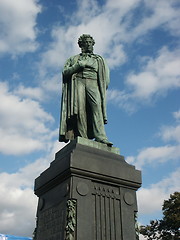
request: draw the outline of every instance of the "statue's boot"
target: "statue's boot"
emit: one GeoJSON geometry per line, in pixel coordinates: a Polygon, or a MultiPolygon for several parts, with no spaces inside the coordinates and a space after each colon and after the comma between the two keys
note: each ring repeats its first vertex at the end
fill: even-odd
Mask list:
{"type": "Polygon", "coordinates": [[[100,139],[97,140],[96,138],[96,141],[107,145],[107,146],[112,147],[113,143],[108,141],[107,139],[99,140],[100,139]]]}

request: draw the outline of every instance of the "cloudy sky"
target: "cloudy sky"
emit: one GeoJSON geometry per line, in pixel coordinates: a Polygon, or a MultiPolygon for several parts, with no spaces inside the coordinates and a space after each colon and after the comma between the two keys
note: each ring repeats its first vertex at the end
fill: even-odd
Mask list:
{"type": "Polygon", "coordinates": [[[138,191],[139,219],[140,224],[148,224],[151,219],[161,219],[161,207],[164,199],[168,199],[170,194],[178,190],[180,183],[179,175],[180,139],[180,47],[179,42],[180,30],[179,26],[180,18],[180,1],[174,0],[65,0],[0,0],[0,137],[0,233],[24,236],[31,236],[34,228],[37,199],[33,192],[34,179],[44,170],[48,167],[50,162],[54,159],[54,154],[64,145],[57,141],[58,135],[61,89],[61,73],[64,62],[69,57],[80,52],[77,43],[77,38],[84,33],[92,34],[96,42],[94,52],[99,54],[106,58],[111,72],[111,81],[108,91],[108,124],[106,130],[109,140],[113,142],[115,147],[119,148],[127,161],[142,170],[143,181],[142,188],[138,191]]]}

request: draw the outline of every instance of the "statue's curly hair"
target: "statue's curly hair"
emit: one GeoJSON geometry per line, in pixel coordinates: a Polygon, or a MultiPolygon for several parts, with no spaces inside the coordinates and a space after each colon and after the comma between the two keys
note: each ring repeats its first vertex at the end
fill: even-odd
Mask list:
{"type": "Polygon", "coordinates": [[[86,38],[91,38],[94,46],[95,42],[95,39],[94,41],[93,37],[88,34],[84,34],[80,36],[78,40],[78,44],[80,48],[83,46],[83,43],[86,38]]]}

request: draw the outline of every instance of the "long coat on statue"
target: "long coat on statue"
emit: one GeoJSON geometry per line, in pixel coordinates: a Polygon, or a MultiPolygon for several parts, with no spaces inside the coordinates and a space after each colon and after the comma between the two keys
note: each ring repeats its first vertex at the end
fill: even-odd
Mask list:
{"type": "MultiPolygon", "coordinates": [[[[77,120],[78,116],[78,101],[77,97],[78,91],[77,80],[76,82],[77,77],[77,73],[67,76],[63,74],[62,92],[61,107],[60,125],[59,134],[59,142],[66,142],[73,139],[78,136],[77,120]]],[[[93,55],[96,59],[98,64],[97,81],[97,87],[99,90],[100,95],[101,107],[103,122],[107,120],[106,105],[106,90],[108,86],[109,82],[109,70],[105,61],[101,56],[94,54],[93,55]]],[[[92,128],[92,118],[91,109],[88,109],[88,104],[85,110],[85,114],[87,114],[87,135],[89,139],[93,139],[95,137],[92,128]]],[[[68,67],[72,66],[77,63],[79,58],[81,54],[68,58],[64,68],[64,69],[68,67]]],[[[86,99],[83,100],[86,101],[86,99]]]]}

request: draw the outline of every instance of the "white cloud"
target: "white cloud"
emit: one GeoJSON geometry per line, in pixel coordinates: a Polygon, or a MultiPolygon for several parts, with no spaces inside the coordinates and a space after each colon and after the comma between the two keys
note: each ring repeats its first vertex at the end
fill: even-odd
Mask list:
{"type": "Polygon", "coordinates": [[[28,86],[24,86],[22,83],[14,87],[13,91],[11,92],[15,95],[23,99],[31,99],[36,100],[40,102],[45,102],[49,101],[49,98],[53,96],[54,98],[54,94],[58,94],[56,95],[59,96],[61,92],[61,87],[62,75],[60,71],[60,69],[57,73],[55,72],[48,74],[42,73],[42,79],[38,84],[38,86],[34,87],[28,86]]]}
{"type": "Polygon", "coordinates": [[[46,99],[48,95],[51,91],[54,95],[55,92],[60,94],[62,85],[61,83],[62,79],[62,75],[59,70],[59,72],[57,73],[54,72],[54,74],[52,76],[48,74],[46,74],[46,75],[42,81],[41,83],[41,87],[43,90],[45,97],[46,99]]]}
{"type": "Polygon", "coordinates": [[[14,94],[19,96],[38,100],[43,100],[45,98],[44,94],[43,89],[42,89],[39,87],[26,87],[22,85],[20,85],[14,90],[14,94]]]}
{"type": "MultiPolygon", "coordinates": [[[[172,144],[164,145],[157,147],[148,147],[140,150],[137,156],[128,156],[126,159],[127,162],[131,164],[135,164],[138,168],[142,168],[144,166],[148,164],[157,164],[166,162],[170,160],[176,160],[180,158],[180,144],[179,146],[180,138],[180,128],[179,124],[175,126],[165,126],[161,127],[160,131],[157,136],[159,136],[162,140],[166,141],[170,141],[172,140],[176,142],[173,146],[172,144]]],[[[177,118],[179,111],[173,113],[174,118],[177,119],[177,118]]]]}
{"type": "Polygon", "coordinates": [[[174,0],[171,1],[167,0],[160,0],[158,1],[154,0],[150,0],[152,1],[144,0],[146,1],[141,1],[142,9],[146,14],[142,15],[143,17],[139,24],[129,33],[129,37],[132,41],[139,37],[146,34],[152,30],[156,29],[156,28],[160,27],[168,31],[173,35],[177,35],[180,33],[178,25],[178,23],[180,20],[179,11],[177,7],[176,6],[176,1],[174,0]]]}
{"type": "Polygon", "coordinates": [[[107,92],[107,103],[111,103],[114,104],[119,107],[123,109],[129,113],[131,113],[135,112],[136,108],[135,101],[132,105],[131,98],[131,94],[126,92],[125,90],[121,91],[116,89],[108,89],[107,92]]]}
{"type": "Polygon", "coordinates": [[[108,62],[111,67],[117,66],[123,63],[126,59],[126,55],[124,51],[123,46],[120,42],[118,38],[116,37],[117,33],[121,32],[120,23],[122,17],[120,13],[118,12],[113,13],[113,9],[109,10],[109,8],[104,5],[98,6],[97,1],[83,0],[78,2],[78,10],[74,13],[72,17],[73,21],[68,22],[65,26],[57,26],[53,27],[51,35],[53,40],[53,42],[48,46],[48,50],[42,54],[42,60],[39,68],[41,73],[47,71],[49,67],[53,69],[64,65],[66,59],[71,56],[79,53],[80,51],[77,44],[77,40],[80,35],[84,33],[88,33],[92,35],[96,41],[95,48],[95,53],[98,48],[98,54],[106,56],[108,62]],[[98,30],[101,29],[101,31],[98,30]]]}
{"type": "Polygon", "coordinates": [[[176,141],[180,143],[180,125],[174,127],[172,126],[166,126],[161,129],[161,135],[162,139],[166,141],[170,141],[172,140],[176,141]]]}
{"type": "Polygon", "coordinates": [[[179,121],[180,115],[180,111],[178,111],[173,113],[173,117],[175,118],[176,122],[174,125],[175,126],[163,126],[160,131],[159,136],[165,141],[174,141],[178,143],[180,143],[180,126],[179,121]]]}
{"type": "Polygon", "coordinates": [[[171,194],[175,192],[180,190],[179,185],[180,187],[180,177],[179,173],[180,169],[179,167],[177,170],[173,172],[168,176],[155,184],[150,185],[148,188],[142,188],[137,192],[139,208],[139,214],[143,215],[146,214],[152,214],[158,212],[162,209],[163,202],[165,199],[169,199],[170,195],[171,194]]]}
{"type": "Polygon", "coordinates": [[[48,50],[42,55],[42,65],[49,67],[53,67],[62,66],[67,58],[68,57],[78,52],[77,41],[78,37],[83,33],[90,33],[96,40],[95,50],[98,49],[98,53],[106,56],[110,66],[112,68],[121,64],[126,60],[126,55],[124,51],[123,44],[128,42],[128,43],[133,41],[145,34],[149,31],[163,26],[163,28],[169,30],[171,21],[176,21],[179,17],[178,11],[174,5],[174,1],[163,0],[157,1],[153,0],[153,4],[148,1],[135,0],[121,1],[120,2],[109,0],[103,5],[98,4],[98,1],[90,0],[84,0],[82,1],[77,1],[77,10],[72,16],[66,24],[66,26],[56,26],[52,28],[52,36],[53,42],[48,46],[48,50]],[[142,14],[140,23],[139,20],[136,27],[134,27],[134,11],[137,7],[141,8],[142,5],[144,12],[151,12],[150,16],[146,17],[142,14]],[[112,55],[114,60],[112,62],[112,55]]]}
{"type": "Polygon", "coordinates": [[[34,194],[32,188],[33,182],[34,184],[34,179],[38,176],[40,172],[48,166],[47,160],[40,159],[20,170],[16,173],[11,174],[5,173],[1,173],[0,176],[1,181],[0,182],[1,193],[0,194],[0,218],[1,232],[15,235],[30,236],[31,238],[35,225],[35,216],[37,204],[37,198],[34,194]]]}
{"type": "Polygon", "coordinates": [[[101,12],[101,7],[98,3],[98,1],[94,0],[77,0],[78,9],[76,13],[75,12],[75,16],[71,16],[78,20],[79,19],[83,19],[83,22],[87,22],[101,12]]]}
{"type": "Polygon", "coordinates": [[[48,69],[50,68],[55,70],[59,67],[62,67],[64,64],[66,59],[72,55],[75,54],[74,45],[77,45],[76,30],[78,29],[74,28],[68,29],[65,27],[54,27],[51,34],[54,41],[50,43],[48,47],[48,50],[43,53],[41,57],[41,62],[39,66],[40,75],[44,76],[48,73],[48,69]],[[71,43],[75,42],[74,43],[74,44],[71,43]]]}
{"type": "Polygon", "coordinates": [[[41,6],[39,5],[37,0],[18,0],[14,1],[8,0],[0,0],[0,23],[1,27],[0,38],[1,38],[0,43],[0,53],[9,53],[13,55],[26,52],[30,52],[35,51],[38,45],[36,41],[37,32],[36,29],[36,20],[37,16],[41,11],[41,6]]]}
{"type": "Polygon", "coordinates": [[[173,113],[174,118],[178,121],[180,120],[180,110],[178,110],[178,111],[173,113]]]}
{"type": "Polygon", "coordinates": [[[108,0],[106,6],[107,9],[109,9],[109,8],[113,10],[116,9],[120,11],[123,16],[125,14],[136,7],[139,3],[140,2],[142,1],[138,0],[126,0],[118,1],[118,2],[115,0],[108,0]]]}
{"type": "Polygon", "coordinates": [[[172,145],[164,145],[166,146],[154,147],[149,147],[141,150],[137,156],[136,157],[132,156],[129,156],[126,158],[127,162],[132,163],[130,164],[135,164],[137,168],[141,168],[145,165],[149,164],[155,164],[162,163],[166,162],[170,160],[175,160],[179,158],[180,156],[180,145],[170,146],[172,145]]]}
{"type": "Polygon", "coordinates": [[[108,55],[107,62],[108,60],[108,65],[112,67],[118,66],[117,65],[117,64],[121,65],[122,64],[125,62],[126,62],[127,57],[124,51],[123,46],[122,44],[117,44],[117,45],[113,47],[113,52],[112,50],[111,52],[112,49],[108,48],[109,50],[106,54],[108,55]]]}
{"type": "Polygon", "coordinates": [[[157,95],[160,95],[174,88],[180,87],[180,67],[179,69],[180,61],[180,51],[179,49],[173,50],[175,51],[170,51],[165,47],[163,47],[159,52],[157,58],[155,59],[149,58],[149,59],[147,63],[143,68],[142,72],[138,73],[139,74],[131,73],[128,78],[126,82],[128,86],[129,87],[133,89],[132,96],[135,98],[143,99],[147,99],[147,100],[157,95]]]}
{"type": "MultiPolygon", "coordinates": [[[[125,81],[125,85],[126,87],[124,91],[113,90],[109,90],[108,96],[108,100],[113,103],[115,102],[118,106],[122,108],[131,113],[137,110],[138,107],[145,104],[151,104],[155,101],[161,96],[166,96],[168,92],[174,89],[178,89],[180,86],[180,67],[179,69],[180,63],[180,49],[178,49],[171,51],[166,47],[163,47],[158,53],[157,58],[148,57],[146,58],[142,57],[142,64],[141,71],[137,73],[131,72],[127,77],[125,81]]],[[[175,113],[177,119],[179,113],[175,113]]]]}
{"type": "Polygon", "coordinates": [[[124,91],[120,91],[116,89],[108,89],[107,92],[107,100],[110,101],[115,101],[116,105],[117,103],[121,104],[121,102],[123,102],[127,101],[128,97],[128,96],[124,91]]]}
{"type": "Polygon", "coordinates": [[[33,192],[34,179],[38,177],[42,171],[49,167],[49,163],[54,159],[54,154],[62,148],[66,144],[56,142],[52,143],[50,148],[46,156],[35,161],[20,169],[15,173],[8,173],[4,172],[0,174],[0,220],[1,232],[14,235],[27,236],[31,237],[35,226],[35,220],[37,205],[37,198],[33,192]]]}
{"type": "Polygon", "coordinates": [[[10,234],[15,235],[22,235],[31,237],[33,232],[34,224],[32,220],[33,219],[35,223],[35,210],[34,205],[37,205],[37,200],[35,196],[33,196],[33,192],[32,189],[28,189],[28,188],[24,190],[10,188],[8,189],[4,188],[1,184],[1,211],[0,216],[1,232],[10,234]],[[28,203],[28,207],[27,209],[27,205],[28,203]]]}
{"type": "Polygon", "coordinates": [[[46,148],[50,137],[51,136],[48,124],[54,121],[53,117],[49,113],[45,112],[38,102],[27,98],[22,100],[18,95],[13,94],[8,88],[8,84],[0,82],[0,131],[1,135],[0,152],[7,154],[27,154],[36,150],[41,150],[46,148]]]}
{"type": "MultiPolygon", "coordinates": [[[[52,33],[51,31],[52,42],[47,46],[47,50],[41,55],[41,60],[39,64],[39,71],[41,80],[52,78],[53,74],[56,75],[58,70],[60,72],[67,58],[80,52],[77,44],[77,40],[80,35],[84,33],[88,33],[92,35],[96,42],[94,52],[99,54],[105,57],[111,69],[117,67],[126,62],[128,58],[124,48],[125,44],[130,44],[136,40],[143,39],[142,36],[160,27],[171,34],[174,30],[170,26],[173,21],[178,22],[179,14],[174,1],[162,0],[157,1],[153,0],[151,4],[149,1],[134,0],[122,1],[120,2],[109,0],[103,5],[94,0],[85,0],[81,1],[77,1],[77,11],[73,13],[72,18],[67,18],[66,25],[52,26],[52,33]],[[139,10],[143,9],[139,17],[139,20],[135,21],[136,11],[137,7],[139,10]]],[[[159,52],[157,58],[151,58],[142,66],[142,70],[138,73],[132,72],[126,80],[127,91],[123,93],[123,100],[122,95],[118,97],[119,99],[118,105],[132,113],[143,102],[149,103],[152,98],[163,94],[174,88],[179,87],[179,70],[178,66],[180,62],[179,55],[180,50],[175,51],[171,51],[164,47],[159,52]]]]}

